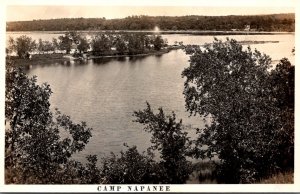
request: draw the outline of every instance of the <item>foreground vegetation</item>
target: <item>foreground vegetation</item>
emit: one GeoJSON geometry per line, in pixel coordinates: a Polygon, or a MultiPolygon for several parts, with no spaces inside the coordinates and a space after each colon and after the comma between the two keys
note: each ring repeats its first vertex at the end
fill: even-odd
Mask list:
{"type": "Polygon", "coordinates": [[[87,163],[83,164],[71,158],[74,153],[82,151],[92,135],[92,129],[87,127],[86,122],[74,123],[70,118],[59,111],[51,112],[49,100],[51,93],[50,85],[44,84],[40,86],[36,84],[36,77],[28,78],[22,70],[7,60],[6,69],[5,115],[7,124],[5,138],[5,183],[17,183],[98,184],[135,183],[139,184],[152,183],[160,183],[177,184],[186,183],[190,176],[198,169],[198,177],[200,181],[211,178],[220,183],[254,183],[278,173],[293,172],[294,166],[294,66],[285,58],[278,63],[275,69],[270,69],[271,59],[257,50],[253,51],[249,48],[245,50],[234,40],[221,41],[216,39],[212,44],[205,45],[204,49],[197,46],[185,46],[185,51],[190,57],[190,65],[181,74],[185,78],[184,89],[186,108],[193,116],[199,116],[199,122],[203,117],[208,120],[207,125],[202,129],[196,129],[198,133],[196,140],[190,140],[183,128],[182,121],[177,119],[175,113],[167,116],[161,107],[156,114],[147,102],[146,109],[134,112],[134,121],[144,125],[143,130],[151,134],[151,140],[152,146],[148,148],[147,152],[139,153],[136,146],[127,146],[127,151],[101,159],[101,166],[97,166],[97,156],[93,155],[87,156],[87,163]],[[195,158],[200,161],[196,166],[189,162],[188,158],[195,158]],[[60,136],[60,130],[70,135],[64,138],[60,136]],[[213,160],[209,163],[203,161],[217,157],[217,163],[213,160]],[[159,155],[159,161],[154,160],[154,153],[159,155]],[[210,172],[204,171],[210,168],[210,172]]]}
{"type": "Polygon", "coordinates": [[[270,176],[272,177],[266,178],[264,179],[259,181],[258,183],[263,184],[293,184],[294,182],[294,173],[292,172],[283,172],[285,173],[280,173],[270,176]]]}
{"type": "Polygon", "coordinates": [[[271,15],[236,16],[196,16],[198,15],[173,17],[167,16],[132,16],[121,19],[90,18],[71,18],[43,20],[21,21],[7,22],[6,29],[8,31],[63,31],[67,29],[70,30],[152,30],[157,26],[162,30],[170,30],[174,31],[179,30],[215,30],[219,31],[238,30],[244,30],[246,25],[250,25],[251,29],[258,31],[286,31],[295,32],[295,14],[273,14],[271,15]]]}
{"type": "Polygon", "coordinates": [[[198,46],[187,47],[186,52],[191,55],[190,60],[190,66],[183,71],[182,75],[186,78],[184,92],[187,110],[192,114],[208,117],[211,123],[202,129],[198,129],[199,136],[195,143],[193,156],[201,159],[217,157],[221,160],[217,170],[219,181],[227,183],[248,182],[253,182],[259,178],[272,174],[279,169],[293,168],[294,160],[294,68],[287,59],[282,59],[275,69],[270,70],[271,58],[256,50],[252,52],[249,46],[246,51],[234,40],[228,40],[224,42],[217,40],[212,44],[206,45],[204,51],[198,46]]]}

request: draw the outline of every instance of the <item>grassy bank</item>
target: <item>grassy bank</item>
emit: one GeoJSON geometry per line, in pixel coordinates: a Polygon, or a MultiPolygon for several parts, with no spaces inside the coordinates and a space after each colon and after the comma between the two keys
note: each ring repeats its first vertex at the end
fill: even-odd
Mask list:
{"type": "Polygon", "coordinates": [[[26,66],[40,64],[50,63],[54,61],[58,62],[61,61],[70,61],[70,59],[63,56],[65,55],[61,53],[53,53],[51,54],[33,54],[31,59],[28,59],[20,58],[16,56],[11,56],[6,58],[7,60],[11,60],[16,64],[20,66],[26,66]]]}
{"type": "Polygon", "coordinates": [[[215,172],[216,164],[214,161],[199,161],[201,162],[194,163],[193,166],[193,172],[190,176],[188,182],[187,180],[187,184],[215,184],[219,183],[217,181],[215,172]]]}
{"type": "Polygon", "coordinates": [[[263,179],[257,183],[262,184],[293,184],[294,182],[294,174],[291,170],[290,172],[279,173],[275,175],[269,177],[269,178],[263,179]]]}
{"type": "MultiPolygon", "coordinates": [[[[218,184],[216,170],[216,165],[218,164],[213,161],[202,161],[193,164],[193,172],[190,176],[188,182],[187,180],[187,184],[218,184]]],[[[294,182],[294,172],[292,171],[288,171],[284,172],[279,172],[279,173],[260,180],[254,183],[255,184],[293,184],[294,182]]]]}

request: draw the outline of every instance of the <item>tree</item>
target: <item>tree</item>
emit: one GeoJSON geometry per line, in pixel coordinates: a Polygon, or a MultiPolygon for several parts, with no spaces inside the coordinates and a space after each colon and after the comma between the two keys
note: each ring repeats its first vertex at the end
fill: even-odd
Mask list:
{"type": "Polygon", "coordinates": [[[156,36],[155,36],[153,43],[155,51],[156,50],[161,50],[161,49],[164,45],[164,41],[160,35],[156,36]]]}
{"type": "Polygon", "coordinates": [[[294,114],[295,92],[295,68],[286,58],[282,58],[276,66],[276,68],[271,71],[270,78],[270,85],[272,88],[272,96],[276,106],[280,109],[279,117],[280,121],[278,128],[283,129],[278,131],[275,137],[277,145],[275,145],[281,149],[276,149],[276,159],[277,165],[280,169],[289,170],[294,168],[294,114]]]}
{"type": "Polygon", "coordinates": [[[186,105],[186,109],[192,114],[204,117],[209,118],[210,122],[202,129],[198,129],[199,136],[196,142],[197,147],[194,151],[194,156],[198,158],[208,158],[217,157],[221,160],[218,170],[218,176],[221,182],[233,183],[246,182],[252,182],[273,172],[278,167],[277,162],[278,153],[282,153],[282,149],[278,144],[277,138],[282,130],[287,130],[282,128],[285,121],[281,120],[282,109],[276,103],[274,97],[274,82],[270,82],[270,74],[269,70],[271,59],[265,55],[256,50],[253,52],[250,48],[243,50],[242,46],[235,41],[228,39],[224,42],[216,39],[212,44],[206,44],[203,50],[198,46],[190,46],[185,49],[187,54],[191,54],[190,59],[190,66],[183,71],[182,76],[186,78],[184,90],[186,105]]]}
{"type": "Polygon", "coordinates": [[[52,43],[53,42],[48,41],[44,41],[44,51],[48,53],[48,52],[52,51],[53,53],[55,50],[55,49],[52,43]]]}
{"type": "Polygon", "coordinates": [[[80,53],[85,52],[90,48],[90,46],[86,38],[80,37],[78,41],[79,41],[79,45],[78,43],[77,48],[78,49],[80,53]]]}
{"type": "Polygon", "coordinates": [[[71,159],[72,154],[83,150],[88,141],[91,136],[91,128],[88,128],[84,122],[77,124],[72,122],[69,116],[61,114],[57,109],[54,115],[50,110],[50,106],[49,99],[52,92],[48,84],[43,84],[40,86],[36,84],[36,77],[28,78],[24,72],[7,61],[6,70],[5,111],[5,121],[8,122],[5,132],[5,167],[7,176],[6,183],[63,183],[67,182],[71,183],[78,179],[77,175],[68,170],[76,167],[71,159]],[[66,131],[69,135],[63,138],[59,136],[61,130],[66,131]],[[65,177],[64,174],[70,174],[70,177],[65,177]]]}
{"type": "Polygon", "coordinates": [[[74,168],[77,170],[78,174],[79,182],[82,184],[97,184],[101,183],[101,172],[99,168],[97,166],[97,162],[98,160],[96,155],[89,155],[85,158],[87,158],[88,163],[84,166],[79,163],[79,168],[74,168]]]}
{"type": "Polygon", "coordinates": [[[52,43],[54,51],[55,54],[56,50],[60,49],[59,48],[59,44],[57,39],[56,38],[52,38],[52,43]]]}
{"type": "Polygon", "coordinates": [[[7,55],[11,54],[15,49],[15,43],[14,39],[10,36],[9,35],[8,44],[8,48],[7,46],[6,51],[7,55]]]}
{"type": "Polygon", "coordinates": [[[69,54],[71,50],[71,48],[73,41],[72,39],[68,34],[67,32],[65,35],[61,36],[58,37],[59,41],[59,49],[61,50],[65,50],[67,54],[69,54]]]}
{"type": "Polygon", "coordinates": [[[181,120],[177,123],[175,114],[165,116],[162,108],[159,108],[159,113],[154,114],[148,102],[147,104],[147,108],[141,111],[135,111],[134,114],[136,118],[135,122],[138,122],[144,125],[144,130],[152,135],[151,140],[152,146],[147,149],[147,153],[143,152],[142,154],[138,152],[136,146],[128,147],[130,146],[124,145],[128,148],[126,152],[121,152],[121,156],[117,156],[113,152],[110,157],[103,158],[103,166],[101,169],[101,183],[106,184],[181,184],[186,182],[192,171],[191,162],[187,161],[186,157],[190,151],[191,142],[187,136],[187,132],[183,132],[183,129],[181,120]],[[159,153],[160,159],[159,161],[154,161],[154,153],[159,153]]]}
{"type": "Polygon", "coordinates": [[[77,45],[79,44],[81,38],[79,34],[75,31],[67,31],[65,34],[65,36],[69,37],[72,41],[74,43],[77,45]]]}
{"type": "Polygon", "coordinates": [[[16,50],[17,55],[22,58],[26,58],[30,52],[31,52],[36,48],[36,44],[35,41],[32,40],[32,38],[25,35],[23,35],[19,37],[14,41],[10,40],[10,41],[13,45],[12,47],[15,52],[16,50]]]}
{"type": "Polygon", "coordinates": [[[191,162],[187,161],[186,157],[190,150],[191,142],[187,136],[187,132],[183,132],[182,121],[177,122],[175,113],[166,116],[162,108],[158,108],[159,112],[156,114],[154,114],[151,108],[149,103],[147,103],[147,108],[142,111],[135,111],[134,115],[137,119],[134,121],[145,125],[144,130],[152,134],[151,141],[152,145],[150,149],[158,151],[160,154],[160,158],[161,160],[158,165],[157,175],[158,177],[159,183],[166,184],[180,184],[185,183],[189,176],[192,171],[191,162]]]}
{"type": "Polygon", "coordinates": [[[114,42],[117,52],[118,50],[118,53],[122,55],[123,54],[127,51],[127,46],[125,41],[125,37],[121,35],[117,35],[115,40],[115,44],[114,42]]]}
{"type": "Polygon", "coordinates": [[[66,50],[66,53],[69,54],[71,50],[72,42],[73,41],[66,36],[59,36],[59,49],[62,50],[66,50]]]}
{"type": "Polygon", "coordinates": [[[112,42],[109,36],[105,34],[100,34],[96,36],[92,39],[92,41],[91,45],[94,55],[100,55],[106,52],[107,52],[111,51],[112,43],[112,42]]]}
{"type": "Polygon", "coordinates": [[[53,42],[48,41],[44,41],[41,39],[40,38],[38,43],[37,50],[40,52],[38,53],[43,53],[44,55],[45,51],[47,54],[49,51],[53,51],[54,53],[55,49],[52,43],[53,42]]]}
{"type": "Polygon", "coordinates": [[[151,46],[152,36],[148,35],[146,35],[144,40],[145,48],[149,50],[151,49],[151,46]]]}
{"type": "Polygon", "coordinates": [[[137,33],[133,34],[126,34],[126,39],[128,43],[128,50],[129,54],[133,54],[131,55],[143,53],[145,48],[144,42],[145,38],[145,34],[137,33]]]}
{"type": "Polygon", "coordinates": [[[40,38],[37,45],[37,49],[40,55],[43,51],[44,53],[44,47],[42,39],[40,38]]]}

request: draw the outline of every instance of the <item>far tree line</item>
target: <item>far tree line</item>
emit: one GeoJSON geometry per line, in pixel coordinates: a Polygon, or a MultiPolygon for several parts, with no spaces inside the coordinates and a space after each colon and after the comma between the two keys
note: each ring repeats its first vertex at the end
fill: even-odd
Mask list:
{"type": "Polygon", "coordinates": [[[123,55],[127,54],[132,55],[145,53],[153,51],[158,51],[169,45],[168,42],[159,35],[150,35],[143,33],[123,33],[109,34],[99,33],[94,36],[90,39],[74,31],[70,31],[62,35],[57,38],[53,38],[52,41],[45,40],[39,39],[37,42],[30,37],[23,35],[14,39],[9,36],[8,45],[6,52],[8,56],[14,51],[20,58],[24,58],[28,57],[30,53],[45,54],[58,52],[62,53],[70,54],[72,49],[76,51],[76,56],[80,56],[83,53],[89,51],[89,53],[96,56],[107,55],[123,55]]]}
{"type": "Polygon", "coordinates": [[[197,15],[172,17],[170,16],[147,16],[143,15],[139,16],[130,16],[125,18],[119,19],[91,18],[68,18],[44,20],[22,21],[7,22],[7,31],[54,31],[77,30],[153,30],[156,25],[162,30],[227,30],[244,30],[246,25],[250,25],[251,29],[258,31],[287,31],[291,32],[295,31],[295,14],[273,14],[271,15],[262,15],[240,16],[236,16],[232,15],[228,16],[201,16],[197,15]]]}

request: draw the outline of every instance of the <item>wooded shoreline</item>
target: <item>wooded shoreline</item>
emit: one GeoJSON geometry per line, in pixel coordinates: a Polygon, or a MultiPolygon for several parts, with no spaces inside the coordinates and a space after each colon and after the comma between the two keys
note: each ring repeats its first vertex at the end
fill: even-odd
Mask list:
{"type": "Polygon", "coordinates": [[[161,30],[183,31],[188,30],[204,30],[217,31],[221,30],[226,31],[241,31],[248,29],[258,31],[287,31],[291,32],[295,31],[295,13],[288,13],[286,14],[251,15],[206,16],[200,15],[178,16],[175,17],[171,16],[148,16],[144,15],[136,16],[131,16],[124,18],[115,19],[97,18],[70,18],[50,19],[26,21],[11,21],[6,23],[6,31],[55,31],[66,30],[66,29],[74,31],[85,30],[153,30],[156,26],[161,30]]]}

